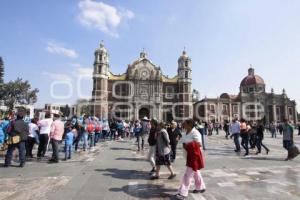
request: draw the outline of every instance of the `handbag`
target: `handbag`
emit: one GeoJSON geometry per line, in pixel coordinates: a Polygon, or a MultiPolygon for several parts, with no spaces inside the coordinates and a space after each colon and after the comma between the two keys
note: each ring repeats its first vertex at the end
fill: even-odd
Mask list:
{"type": "Polygon", "coordinates": [[[15,134],[13,134],[13,136],[10,136],[7,143],[10,144],[16,144],[20,143],[21,140],[20,135],[14,135],[19,133],[16,133],[18,132],[14,131],[14,121],[12,121],[8,129],[8,133],[12,134],[10,133],[15,132],[15,134]]]}
{"type": "Polygon", "coordinates": [[[298,147],[294,145],[292,145],[288,151],[289,158],[293,159],[294,158],[298,156],[300,152],[299,151],[298,147]]]}
{"type": "Polygon", "coordinates": [[[19,135],[14,135],[16,136],[11,136],[8,140],[8,144],[16,144],[20,143],[21,140],[19,135]]]}

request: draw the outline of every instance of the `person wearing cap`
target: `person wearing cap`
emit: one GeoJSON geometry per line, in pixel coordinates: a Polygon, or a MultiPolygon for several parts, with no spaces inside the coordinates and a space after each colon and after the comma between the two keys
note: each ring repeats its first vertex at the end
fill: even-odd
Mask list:
{"type": "Polygon", "coordinates": [[[49,163],[58,163],[59,161],[59,142],[63,140],[62,139],[64,132],[64,123],[58,118],[61,117],[57,114],[54,114],[54,120],[51,126],[50,135],[50,139],[52,147],[53,152],[52,157],[49,161],[49,163]]]}
{"type": "Polygon", "coordinates": [[[19,157],[20,167],[24,167],[26,158],[25,159],[26,150],[25,145],[29,134],[29,130],[28,126],[23,120],[23,114],[18,112],[16,120],[11,122],[9,127],[8,134],[10,138],[9,140],[12,140],[8,147],[5,158],[5,162],[4,167],[8,167],[12,164],[11,163],[13,152],[16,148],[17,148],[19,152],[19,157]],[[18,140],[13,141],[13,137],[18,138],[18,140]]]}
{"type": "Polygon", "coordinates": [[[45,119],[43,119],[38,122],[39,132],[39,142],[40,142],[38,147],[37,158],[39,159],[45,156],[47,149],[47,148],[49,141],[49,136],[51,128],[51,126],[53,122],[50,112],[47,112],[45,115],[45,119]]]}

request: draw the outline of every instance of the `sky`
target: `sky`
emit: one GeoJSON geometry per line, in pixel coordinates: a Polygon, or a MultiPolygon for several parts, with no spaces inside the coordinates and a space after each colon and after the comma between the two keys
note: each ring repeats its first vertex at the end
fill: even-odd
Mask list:
{"type": "Polygon", "coordinates": [[[45,0],[0,0],[0,52],[5,64],[5,81],[15,80],[19,77],[30,81],[32,87],[39,89],[37,107],[42,107],[46,103],[75,103],[77,98],[87,98],[91,97],[92,83],[91,76],[95,50],[103,39],[110,56],[110,71],[116,74],[125,72],[128,65],[138,58],[140,53],[144,48],[153,63],[161,67],[164,74],[171,76],[175,76],[177,72],[177,59],[185,48],[192,61],[192,74],[193,80],[192,87],[200,92],[201,98],[208,97],[214,98],[225,92],[232,94],[238,94],[241,80],[246,76],[250,64],[255,68],[255,72],[264,78],[268,92],[274,87],[275,93],[281,94],[284,87],[290,98],[300,103],[299,81],[300,67],[300,1],[295,0],[155,0],[45,0]]]}

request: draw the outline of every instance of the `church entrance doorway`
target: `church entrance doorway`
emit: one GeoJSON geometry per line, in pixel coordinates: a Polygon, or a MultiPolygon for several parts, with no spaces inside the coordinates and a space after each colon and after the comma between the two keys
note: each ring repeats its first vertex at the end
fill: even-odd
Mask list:
{"type": "Polygon", "coordinates": [[[145,117],[146,116],[149,120],[150,116],[150,110],[147,108],[141,108],[139,111],[139,119],[141,119],[145,117]]]}

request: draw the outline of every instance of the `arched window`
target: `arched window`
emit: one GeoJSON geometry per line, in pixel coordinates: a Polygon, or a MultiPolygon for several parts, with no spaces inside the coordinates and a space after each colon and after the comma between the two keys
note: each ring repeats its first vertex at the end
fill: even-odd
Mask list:
{"type": "Polygon", "coordinates": [[[101,71],[102,65],[100,65],[99,64],[97,73],[99,73],[100,75],[101,71]]]}
{"type": "Polygon", "coordinates": [[[188,78],[188,71],[185,71],[185,78],[188,78]]]}
{"type": "Polygon", "coordinates": [[[185,67],[188,67],[188,60],[186,60],[185,63],[185,67]]]}

